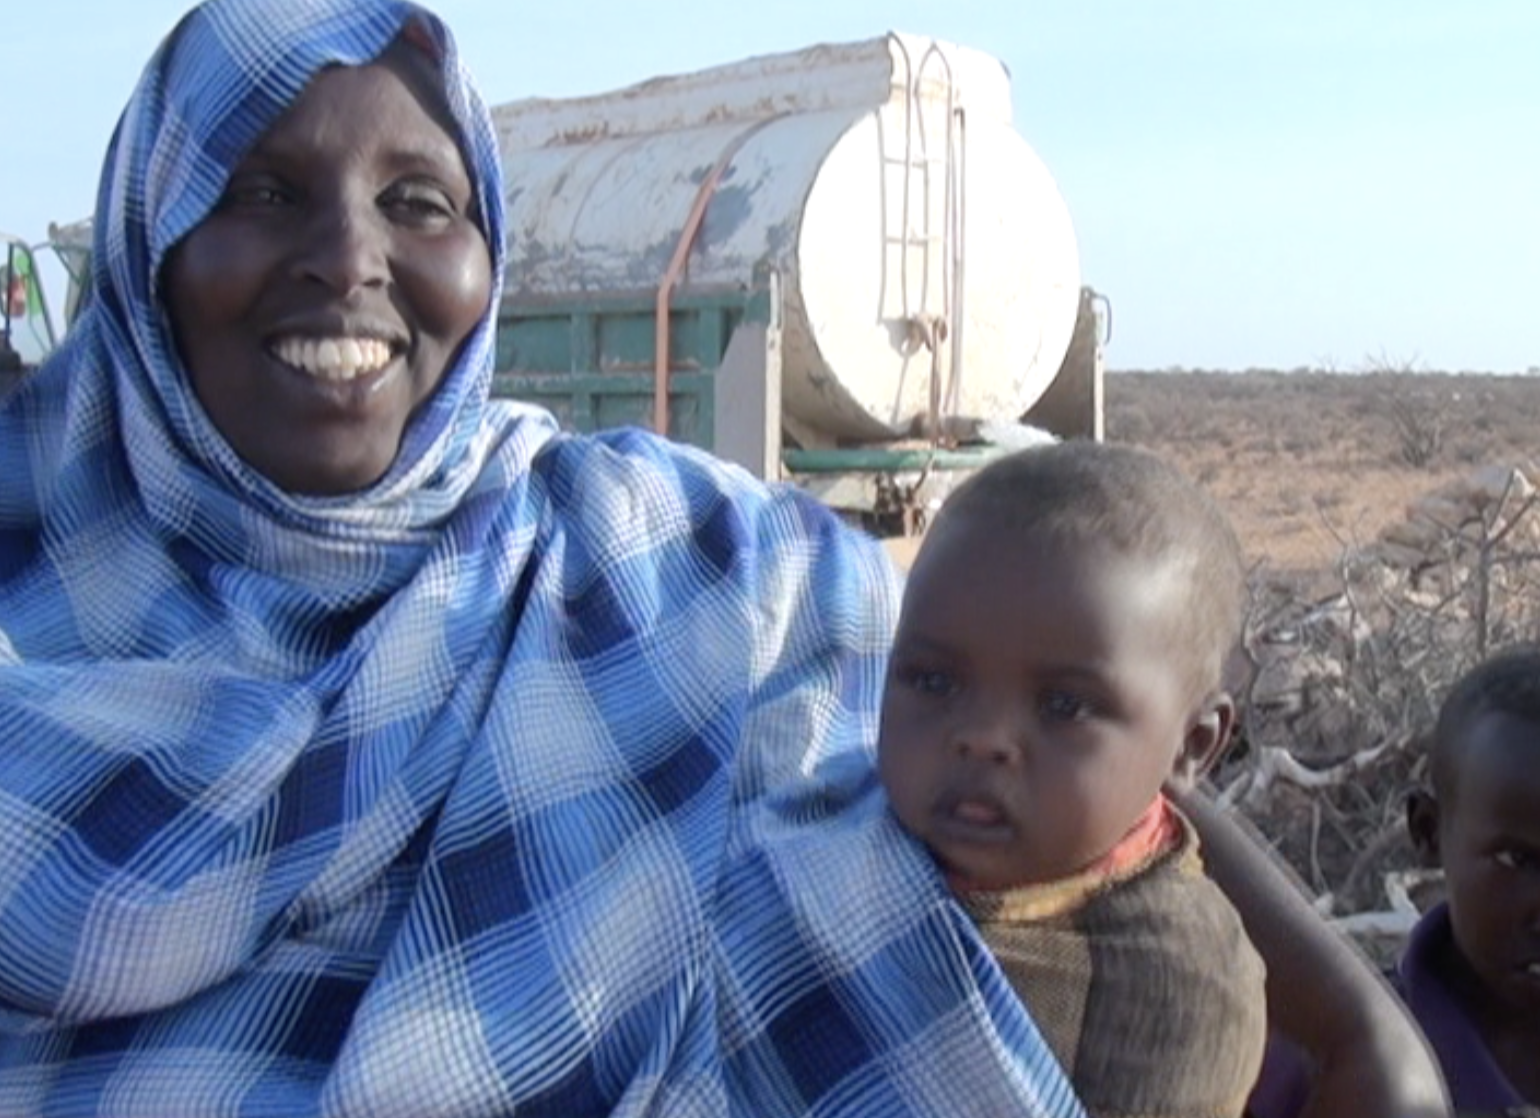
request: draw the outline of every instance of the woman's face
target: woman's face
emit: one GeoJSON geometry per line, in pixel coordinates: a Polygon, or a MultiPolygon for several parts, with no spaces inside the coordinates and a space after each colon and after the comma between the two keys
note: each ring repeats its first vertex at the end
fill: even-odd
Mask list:
{"type": "Polygon", "coordinates": [[[490,254],[475,219],[472,181],[422,60],[398,46],[375,65],[323,70],[237,166],[213,211],[169,254],[163,284],[177,343],[197,397],[220,432],[247,463],[290,493],[341,494],[366,488],[381,478],[393,463],[411,415],[434,390],[488,305],[492,282],[490,254]]]}

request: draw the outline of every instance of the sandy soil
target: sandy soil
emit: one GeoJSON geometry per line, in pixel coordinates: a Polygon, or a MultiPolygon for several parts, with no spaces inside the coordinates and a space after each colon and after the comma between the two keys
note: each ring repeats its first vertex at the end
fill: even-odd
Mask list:
{"type": "Polygon", "coordinates": [[[1540,378],[1390,374],[1361,376],[1313,374],[1113,373],[1107,383],[1108,440],[1133,443],[1166,455],[1210,489],[1227,509],[1252,561],[1276,572],[1307,575],[1329,570],[1348,545],[1370,541],[1392,522],[1404,519],[1407,503],[1444,483],[1489,464],[1524,465],[1540,455],[1540,378]],[[1418,436],[1431,436],[1437,447],[1425,466],[1410,465],[1403,451],[1418,436]]]}

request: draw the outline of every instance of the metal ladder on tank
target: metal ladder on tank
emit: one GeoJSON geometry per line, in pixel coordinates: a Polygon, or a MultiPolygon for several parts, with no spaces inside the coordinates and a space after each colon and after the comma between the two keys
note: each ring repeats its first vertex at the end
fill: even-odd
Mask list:
{"type": "Polygon", "coordinates": [[[902,155],[890,155],[882,144],[883,198],[887,199],[887,168],[900,167],[902,177],[897,233],[891,228],[884,201],[882,312],[887,310],[887,277],[892,274],[891,253],[898,251],[900,315],[906,332],[905,345],[911,354],[925,348],[930,354],[926,436],[938,446],[943,436],[945,416],[955,411],[961,385],[964,317],[965,147],[965,113],[960,104],[950,59],[933,40],[916,66],[903,39],[893,37],[903,63],[904,127],[902,155]],[[928,124],[923,86],[928,69],[934,64],[940,66],[946,90],[945,125],[940,152],[932,151],[936,140],[928,124]],[[934,226],[936,178],[941,180],[943,194],[939,232],[934,226]],[[917,252],[922,261],[917,296],[911,281],[911,265],[917,252]],[[918,229],[915,220],[915,193],[920,194],[918,229]]]}

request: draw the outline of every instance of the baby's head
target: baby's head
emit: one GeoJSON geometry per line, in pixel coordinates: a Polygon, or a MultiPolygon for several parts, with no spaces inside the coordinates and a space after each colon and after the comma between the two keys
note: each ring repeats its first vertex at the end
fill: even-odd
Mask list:
{"type": "Polygon", "coordinates": [[[1507,1016],[1540,1014],[1540,646],[1505,651],[1481,664],[1458,681],[1441,707],[1432,745],[1432,793],[1414,793],[1408,801],[1408,822],[1413,840],[1429,861],[1443,864],[1456,949],[1476,981],[1477,995],[1490,998],[1490,1008],[1507,1016]]]}
{"type": "Polygon", "coordinates": [[[1223,513],[1200,489],[1156,457],[1130,448],[1074,441],[1023,451],[998,460],[957,489],[935,520],[909,574],[883,701],[878,766],[897,815],[954,876],[986,889],[1053,880],[1087,866],[1112,849],[1150,806],[1165,780],[1192,777],[1228,740],[1235,708],[1220,684],[1224,664],[1237,638],[1244,595],[1244,572],[1237,541],[1223,513]]]}

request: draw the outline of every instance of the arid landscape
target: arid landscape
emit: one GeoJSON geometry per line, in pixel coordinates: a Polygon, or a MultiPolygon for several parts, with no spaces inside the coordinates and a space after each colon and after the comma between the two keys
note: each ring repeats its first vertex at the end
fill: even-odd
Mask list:
{"type": "Polygon", "coordinates": [[[1346,546],[1366,542],[1404,515],[1410,500],[1488,464],[1521,465],[1540,459],[1540,377],[1416,374],[1122,372],[1109,374],[1106,391],[1108,440],[1136,444],[1170,457],[1215,494],[1229,513],[1253,562],[1277,572],[1308,576],[1330,571],[1346,546]],[[1424,466],[1407,461],[1408,443],[1425,431],[1437,442],[1424,466]]]}
{"type": "Polygon", "coordinates": [[[1416,374],[1122,372],[1107,377],[1107,438],[1165,454],[1211,491],[1229,512],[1252,565],[1253,605],[1239,674],[1245,722],[1241,741],[1216,779],[1226,798],[1246,812],[1299,874],[1322,908],[1386,955],[1438,883],[1418,871],[1402,825],[1405,792],[1426,777],[1425,735],[1444,689],[1486,650],[1517,640],[1540,640],[1540,498],[1528,486],[1539,481],[1540,377],[1416,374]]]}

